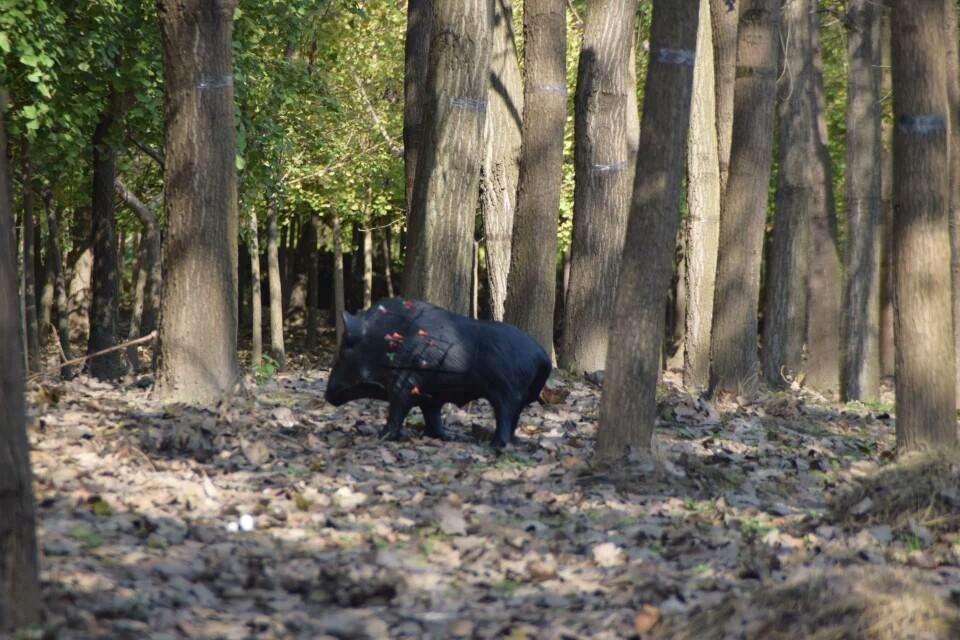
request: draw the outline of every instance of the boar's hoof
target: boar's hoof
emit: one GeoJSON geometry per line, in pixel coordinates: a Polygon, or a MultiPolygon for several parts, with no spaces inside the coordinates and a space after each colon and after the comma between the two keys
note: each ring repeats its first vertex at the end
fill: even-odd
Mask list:
{"type": "Polygon", "coordinates": [[[510,442],[495,434],[491,442],[491,446],[497,451],[503,451],[507,446],[510,442]]]}
{"type": "Polygon", "coordinates": [[[443,428],[427,428],[425,432],[425,436],[432,438],[442,441],[452,441],[452,439],[446,432],[443,428]]]}
{"type": "Polygon", "coordinates": [[[381,430],[379,434],[378,439],[382,441],[398,441],[402,439],[404,434],[402,426],[394,427],[388,425],[381,430]]]}

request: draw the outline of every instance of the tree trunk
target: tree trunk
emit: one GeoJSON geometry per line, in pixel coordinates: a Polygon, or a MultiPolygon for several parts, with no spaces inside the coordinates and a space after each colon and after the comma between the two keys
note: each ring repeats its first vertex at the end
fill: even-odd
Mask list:
{"type": "Polygon", "coordinates": [[[728,180],[734,109],[734,91],[737,67],[738,27],[738,6],[741,0],[710,0],[715,71],[716,119],[721,205],[728,180]]]}
{"type": "MultiPolygon", "coordinates": [[[[953,294],[952,303],[954,326],[954,354],[955,366],[960,372],[960,58],[958,58],[958,39],[957,8],[954,0],[945,0],[946,21],[944,34],[946,47],[945,54],[948,104],[949,138],[948,152],[949,156],[949,222],[951,246],[951,282],[953,294]]],[[[955,395],[960,403],[960,374],[955,380],[955,395]]]]}
{"type": "Polygon", "coordinates": [[[318,243],[321,225],[319,216],[313,213],[307,223],[306,242],[308,252],[307,261],[307,317],[306,338],[308,351],[312,352],[318,344],[319,330],[319,260],[318,243]]]}
{"type": "MultiPolygon", "coordinates": [[[[63,254],[60,242],[60,233],[61,209],[52,207],[47,210],[48,237],[47,242],[48,264],[51,268],[54,285],[54,300],[57,332],[63,360],[72,359],[70,335],[68,294],[63,264],[63,254]]],[[[69,367],[61,367],[61,377],[66,379],[72,377],[74,371],[69,367]]]]}
{"type": "Polygon", "coordinates": [[[811,160],[816,155],[817,125],[810,13],[816,8],[811,0],[788,0],[783,7],[783,30],[791,35],[784,40],[780,94],[777,188],[774,221],[766,279],[763,320],[762,369],[767,383],[774,387],[785,387],[784,373],[798,374],[801,368],[807,318],[807,280],[809,252],[809,213],[818,201],[817,191],[823,188],[811,160]]]}
{"type": "Polygon", "coordinates": [[[281,369],[284,367],[285,359],[283,315],[283,300],[279,256],[279,236],[277,226],[277,206],[274,194],[268,197],[267,212],[267,246],[269,297],[270,331],[271,343],[270,354],[276,361],[281,369]]]}
{"type": "Polygon", "coordinates": [[[523,88],[514,36],[512,0],[494,0],[494,25],[492,33],[492,51],[485,130],[485,154],[480,187],[480,204],[484,228],[484,242],[486,250],[487,280],[493,320],[503,320],[511,256],[511,243],[516,204],[520,161],[523,102],[523,88]]]}
{"type": "Polygon", "coordinates": [[[0,299],[8,303],[0,305],[0,512],[3,516],[0,526],[0,636],[21,627],[41,622],[41,603],[38,574],[38,551],[36,538],[33,487],[26,430],[24,392],[24,371],[21,355],[17,306],[8,302],[17,298],[16,263],[13,235],[12,193],[8,170],[4,121],[6,106],[6,90],[0,86],[0,299]]]}
{"type": "MultiPolygon", "coordinates": [[[[882,239],[880,315],[880,347],[881,375],[886,376],[893,376],[895,367],[894,319],[893,234],[893,125],[885,120],[881,123],[881,132],[883,144],[882,161],[882,239]]],[[[882,62],[881,93],[885,96],[892,95],[890,15],[885,10],[881,22],[881,42],[882,62]]]]}
{"type": "Polygon", "coordinates": [[[682,369],[685,346],[686,318],[687,314],[686,241],[684,230],[686,221],[685,216],[681,216],[681,224],[678,234],[678,241],[674,253],[674,267],[666,299],[665,318],[665,329],[661,367],[662,371],[682,369]]]}
{"type": "Polygon", "coordinates": [[[45,258],[42,264],[42,271],[40,280],[42,285],[39,308],[39,326],[41,350],[53,340],[54,314],[56,299],[56,289],[57,273],[62,266],[58,264],[59,258],[55,258],[51,250],[53,239],[50,232],[51,228],[50,220],[54,217],[52,210],[52,191],[46,190],[43,197],[44,205],[44,215],[41,219],[41,233],[36,237],[44,236],[45,258]],[[42,231],[45,226],[45,236],[42,231]]]}
{"type": "Polygon", "coordinates": [[[403,287],[407,296],[426,300],[459,313],[469,313],[471,279],[470,266],[475,210],[471,203],[476,202],[483,159],[483,141],[491,51],[492,5],[490,0],[443,0],[436,2],[427,87],[429,97],[424,120],[425,133],[416,173],[403,287]]]}
{"type": "MultiPolygon", "coordinates": [[[[404,104],[403,131],[406,184],[406,200],[408,224],[408,230],[412,221],[414,185],[418,160],[424,140],[423,122],[426,108],[427,95],[426,91],[433,20],[433,0],[408,0],[407,28],[405,41],[404,104]]],[[[408,231],[407,241],[409,246],[416,245],[408,231]]]]}
{"type": "Polygon", "coordinates": [[[235,0],[160,0],[158,6],[163,43],[166,130],[164,199],[166,220],[157,390],[163,399],[197,403],[212,403],[232,392],[239,377],[237,354],[237,279],[238,223],[231,34],[235,0]]]}
{"type": "Polygon", "coordinates": [[[842,334],[841,400],[876,401],[879,391],[879,324],[881,196],[882,187],[881,94],[880,87],[882,58],[880,48],[880,23],[882,7],[872,0],[853,0],[848,6],[848,31],[847,48],[848,70],[846,128],[847,133],[846,158],[845,205],[847,221],[846,276],[842,309],[842,334]]]}
{"type": "Polygon", "coordinates": [[[897,435],[899,452],[926,448],[940,450],[957,444],[955,378],[953,347],[950,275],[948,128],[944,25],[947,18],[943,0],[893,0],[892,41],[895,128],[894,137],[894,226],[897,435]]]}
{"type": "Polygon", "coordinates": [[[23,280],[24,320],[26,328],[26,350],[28,366],[28,373],[37,373],[40,369],[40,352],[36,295],[35,252],[34,238],[35,232],[34,210],[35,196],[32,183],[33,179],[30,163],[30,149],[25,137],[21,146],[21,155],[22,171],[21,176],[22,190],[22,230],[23,280]]]}
{"type": "Polygon", "coordinates": [[[251,211],[249,222],[249,251],[251,278],[251,319],[252,327],[251,350],[251,366],[255,369],[259,367],[262,361],[263,348],[262,331],[262,286],[257,217],[255,211],[251,211]]]}
{"type": "Polygon", "coordinates": [[[363,256],[363,308],[366,309],[372,306],[373,298],[373,232],[370,227],[372,220],[368,215],[366,225],[362,232],[363,256]]]}
{"type": "MultiPolygon", "coordinates": [[[[112,347],[119,343],[118,317],[120,292],[120,275],[118,259],[114,198],[116,163],[116,150],[111,139],[116,119],[120,114],[119,98],[112,89],[108,104],[101,115],[93,137],[92,232],[93,265],[92,270],[92,300],[90,314],[90,332],[87,345],[87,354],[92,354],[112,347]]],[[[109,380],[119,378],[127,371],[122,352],[118,350],[88,360],[88,370],[94,378],[109,380]]]]}
{"type": "Polygon", "coordinates": [[[559,356],[561,367],[579,373],[604,370],[629,206],[628,188],[633,162],[628,153],[629,110],[631,105],[630,88],[636,84],[629,79],[630,65],[629,60],[635,29],[637,2],[633,0],[591,0],[588,4],[578,71],[575,117],[575,165],[576,175],[570,282],[565,302],[563,331],[559,356]]]}
{"type": "Polygon", "coordinates": [[[711,346],[711,389],[720,391],[737,392],[754,388],[758,381],[757,321],[760,286],[760,271],[772,157],[774,115],[779,48],[780,0],[741,0],[739,10],[737,64],[729,172],[723,196],[711,346]]]}
{"type": "Polygon", "coordinates": [[[549,355],[553,353],[554,313],[556,304],[557,238],[564,129],[566,117],[566,30],[564,0],[525,0],[523,11],[525,80],[524,87],[522,146],[516,214],[512,237],[512,247],[505,315],[505,320],[529,333],[549,355]]]}
{"type": "Polygon", "coordinates": [[[71,339],[85,342],[89,334],[89,311],[92,294],[91,283],[93,257],[92,248],[86,247],[74,252],[76,257],[72,262],[71,275],[68,286],[68,314],[71,339]]]}
{"type": "Polygon", "coordinates": [[[822,74],[817,13],[811,13],[814,64],[814,86],[816,98],[817,142],[817,154],[810,159],[822,187],[815,191],[816,201],[812,209],[810,228],[811,255],[808,282],[806,383],[826,395],[839,392],[840,352],[840,308],[842,289],[841,277],[842,269],[838,247],[838,228],[834,200],[831,162],[828,150],[829,144],[825,113],[825,99],[822,74]]]}
{"type": "MultiPolygon", "coordinates": [[[[161,240],[156,214],[145,204],[120,180],[116,180],[114,186],[117,193],[127,206],[134,212],[142,226],[139,254],[138,279],[136,285],[133,311],[131,317],[128,339],[132,340],[148,334],[157,328],[162,283],[161,240]]],[[[130,365],[135,372],[141,369],[137,345],[128,349],[127,355],[130,365]]]]}
{"type": "Polygon", "coordinates": [[[596,449],[598,458],[608,460],[624,456],[632,446],[650,452],[657,412],[655,395],[664,327],[664,306],[673,266],[673,253],[677,238],[681,186],[688,134],[700,0],[654,0],[650,41],[650,63],[647,76],[638,162],[611,332],[611,343],[617,345],[609,353],[596,449]]]}
{"type": "Polygon", "coordinates": [[[690,129],[688,145],[688,167],[689,175],[687,193],[688,210],[686,222],[686,327],[683,380],[686,387],[698,391],[705,391],[709,384],[710,341],[720,222],[720,163],[718,145],[717,103],[713,38],[709,0],[701,0],[700,5],[690,129]]]}
{"type": "Polygon", "coordinates": [[[332,215],[332,226],[334,253],[334,315],[338,348],[342,341],[344,330],[343,314],[346,310],[345,305],[344,278],[343,255],[340,218],[335,211],[332,215]]]}
{"type": "Polygon", "coordinates": [[[382,236],[381,243],[384,261],[384,275],[388,298],[395,296],[391,264],[391,260],[390,237],[389,228],[386,228],[382,236]]]}

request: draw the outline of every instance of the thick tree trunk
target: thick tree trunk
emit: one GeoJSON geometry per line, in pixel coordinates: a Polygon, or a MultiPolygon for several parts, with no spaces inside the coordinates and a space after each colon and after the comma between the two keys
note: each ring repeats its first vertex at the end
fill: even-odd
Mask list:
{"type": "Polygon", "coordinates": [[[332,215],[332,225],[334,256],[334,313],[337,342],[338,347],[343,339],[344,329],[343,314],[346,310],[345,303],[343,254],[340,218],[336,211],[332,215]]]}
{"type": "Polygon", "coordinates": [[[257,216],[252,210],[248,221],[249,235],[249,253],[251,277],[251,319],[252,327],[251,350],[251,366],[255,369],[261,365],[263,352],[262,327],[262,287],[257,216]]]}
{"type": "Polygon", "coordinates": [[[533,336],[549,355],[553,352],[554,314],[556,304],[557,238],[564,128],[566,116],[566,30],[564,0],[524,0],[524,111],[517,209],[513,230],[505,319],[533,336]]]}
{"type": "Polygon", "coordinates": [[[894,238],[896,362],[897,444],[899,452],[927,448],[938,450],[957,444],[955,380],[953,345],[950,274],[948,129],[944,26],[947,18],[943,0],[894,0],[892,18],[892,44],[895,128],[894,139],[894,238]]]}
{"type": "Polygon", "coordinates": [[[588,4],[578,71],[575,117],[575,155],[576,177],[570,282],[564,306],[564,322],[559,356],[561,367],[579,373],[604,370],[629,206],[628,188],[633,162],[628,153],[629,108],[631,104],[630,87],[636,84],[629,79],[629,61],[635,29],[637,1],[633,0],[592,0],[588,4]]]}
{"type": "Polygon", "coordinates": [[[471,203],[476,202],[484,150],[483,143],[491,53],[492,0],[442,0],[435,5],[433,34],[431,40],[423,146],[418,157],[404,278],[404,290],[407,296],[426,300],[460,313],[467,313],[470,307],[471,255],[475,210],[471,203]]]}
{"type": "MultiPolygon", "coordinates": [[[[90,314],[90,332],[87,345],[87,354],[95,353],[112,347],[119,343],[118,314],[119,310],[120,284],[114,204],[116,161],[116,150],[111,139],[115,121],[119,114],[119,98],[112,90],[109,103],[101,115],[93,137],[92,232],[93,265],[92,270],[92,300],[90,314]]],[[[114,351],[88,360],[88,371],[96,378],[109,380],[121,377],[127,370],[122,351],[114,351]]]]}
{"type": "Polygon", "coordinates": [[[318,243],[321,225],[319,216],[314,213],[306,224],[306,248],[308,252],[307,259],[307,304],[306,339],[308,351],[313,351],[318,344],[319,328],[319,260],[318,243]]]}
{"type": "Polygon", "coordinates": [[[88,246],[75,252],[75,258],[72,262],[68,287],[68,314],[71,339],[80,342],[85,342],[89,334],[89,312],[92,294],[91,283],[93,256],[92,248],[88,246]]]}
{"type": "Polygon", "coordinates": [[[17,306],[8,302],[17,299],[16,252],[14,248],[11,182],[8,173],[4,118],[6,107],[6,90],[0,86],[0,299],[7,302],[0,305],[0,513],[4,514],[0,522],[0,636],[20,627],[40,622],[41,604],[38,574],[38,551],[35,530],[35,509],[26,428],[24,394],[24,371],[21,355],[17,306]]]}
{"type": "Polygon", "coordinates": [[[780,0],[741,0],[739,10],[737,68],[734,95],[734,110],[729,171],[726,189],[723,196],[711,346],[711,388],[720,391],[737,392],[754,388],[758,381],[757,328],[761,260],[772,156],[774,116],[779,48],[780,0]]]}
{"type": "Polygon", "coordinates": [[[710,0],[715,71],[716,119],[720,183],[721,205],[728,180],[734,109],[734,92],[737,67],[738,27],[738,6],[741,0],[710,0]]]}
{"type": "MultiPolygon", "coordinates": [[[[407,26],[405,42],[404,105],[403,131],[406,185],[406,199],[408,223],[408,230],[413,208],[413,193],[418,160],[424,139],[423,123],[426,107],[427,94],[426,90],[433,19],[433,0],[408,0],[407,26]]],[[[408,231],[408,247],[416,244],[410,236],[408,231]]]]}
{"type": "Polygon", "coordinates": [[[720,222],[720,163],[718,147],[717,96],[712,25],[709,0],[700,0],[699,22],[688,150],[688,188],[687,192],[688,212],[686,222],[686,291],[687,299],[683,378],[686,388],[702,391],[709,386],[710,342],[720,222]]]}
{"type": "Polygon", "coordinates": [[[663,309],[670,280],[679,218],[680,192],[688,134],[698,20],[699,0],[655,0],[650,40],[650,63],[647,76],[638,162],[610,340],[617,347],[610,350],[601,408],[601,417],[596,449],[598,458],[609,460],[624,456],[632,446],[650,452],[657,412],[655,395],[664,325],[663,309]]]}
{"type": "Polygon", "coordinates": [[[816,155],[817,125],[810,13],[816,8],[812,0],[788,0],[783,7],[782,30],[791,35],[784,42],[780,91],[778,163],[776,203],[765,290],[762,350],[762,370],[767,383],[775,387],[783,387],[786,382],[784,373],[796,375],[801,369],[807,317],[807,282],[809,251],[809,215],[818,200],[818,191],[823,188],[811,159],[816,155]]]}
{"type": "MultiPolygon", "coordinates": [[[[142,226],[139,254],[139,268],[128,338],[132,340],[148,334],[157,329],[161,292],[162,275],[161,252],[161,241],[159,227],[155,213],[144,203],[120,180],[116,180],[114,186],[117,193],[127,206],[134,212],[142,226]]],[[[128,348],[127,357],[133,371],[139,371],[141,367],[137,346],[128,348]]]]}
{"type": "Polygon", "coordinates": [[[275,359],[282,370],[285,362],[285,352],[283,330],[283,299],[279,255],[279,237],[277,225],[277,208],[275,196],[271,195],[268,199],[267,212],[267,255],[269,294],[270,335],[271,341],[270,355],[275,359]]]}
{"type": "Polygon", "coordinates": [[[811,253],[808,285],[806,381],[808,385],[826,394],[839,393],[840,351],[840,309],[842,289],[842,274],[838,245],[838,228],[834,200],[831,162],[828,150],[829,144],[825,113],[825,98],[822,75],[817,12],[810,15],[816,26],[811,29],[814,60],[814,87],[817,100],[816,110],[818,127],[817,153],[811,160],[821,186],[815,193],[816,201],[812,209],[810,228],[811,253]]]}
{"type": "Polygon", "coordinates": [[[848,70],[846,128],[847,133],[845,203],[847,222],[846,273],[843,303],[842,330],[843,345],[841,375],[841,399],[846,400],[874,401],[878,398],[880,369],[879,357],[880,265],[882,173],[881,100],[880,81],[882,58],[880,48],[880,23],[882,7],[872,0],[854,0],[848,4],[848,31],[847,48],[848,70]]]}
{"type": "Polygon", "coordinates": [[[485,134],[486,153],[481,175],[480,204],[483,221],[487,269],[487,282],[493,320],[503,320],[511,256],[511,241],[516,207],[520,157],[523,104],[523,88],[514,36],[512,0],[494,0],[494,25],[492,35],[492,51],[485,134]]]}
{"type": "Polygon", "coordinates": [[[232,392],[240,374],[237,358],[237,279],[238,223],[231,34],[235,0],[160,0],[158,5],[164,57],[166,133],[164,198],[166,218],[157,392],[164,399],[196,403],[212,403],[232,392]]]}
{"type": "MultiPolygon", "coordinates": [[[[954,326],[954,354],[955,366],[960,372],[960,58],[958,58],[958,18],[955,0],[944,0],[946,15],[944,39],[946,45],[945,56],[947,85],[949,132],[949,220],[951,247],[951,281],[953,293],[952,303],[954,326]]],[[[960,403],[960,374],[955,381],[956,396],[960,403]]]]}
{"type": "Polygon", "coordinates": [[[35,257],[34,236],[36,232],[34,216],[35,195],[32,183],[33,179],[30,158],[31,152],[25,137],[21,149],[22,216],[22,228],[21,239],[22,243],[23,279],[24,320],[26,329],[26,350],[29,373],[37,373],[40,369],[40,354],[36,288],[36,276],[34,267],[35,257]]]}
{"type": "MultiPolygon", "coordinates": [[[[883,145],[882,158],[882,238],[880,314],[880,350],[881,372],[882,376],[893,376],[895,367],[894,316],[893,232],[893,125],[884,120],[881,126],[881,132],[883,145]]],[[[881,94],[889,97],[892,93],[890,12],[885,12],[881,21],[881,41],[882,63],[881,94]]]]}

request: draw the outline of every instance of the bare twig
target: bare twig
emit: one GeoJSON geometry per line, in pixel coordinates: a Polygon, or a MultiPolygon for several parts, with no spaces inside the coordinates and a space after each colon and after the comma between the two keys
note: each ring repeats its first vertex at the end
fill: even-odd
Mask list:
{"type": "Polygon", "coordinates": [[[76,364],[80,364],[89,359],[97,357],[132,346],[152,341],[157,338],[157,332],[154,331],[149,334],[140,338],[122,343],[106,349],[61,363],[61,367],[71,366],[76,364]]]}
{"type": "Polygon", "coordinates": [[[354,69],[350,67],[349,71],[351,76],[370,115],[389,148],[391,152],[397,155],[402,155],[403,151],[402,145],[397,144],[395,140],[390,136],[385,127],[368,96],[354,69]]]}

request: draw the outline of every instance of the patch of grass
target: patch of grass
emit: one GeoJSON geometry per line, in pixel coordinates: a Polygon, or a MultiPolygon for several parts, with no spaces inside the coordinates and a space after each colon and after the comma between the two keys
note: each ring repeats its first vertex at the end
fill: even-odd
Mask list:
{"type": "Polygon", "coordinates": [[[741,533],[746,541],[751,542],[761,538],[769,532],[776,528],[758,517],[749,517],[741,521],[741,533]]]}
{"type": "Polygon", "coordinates": [[[536,463],[535,461],[529,458],[521,456],[513,452],[509,452],[500,456],[497,460],[494,466],[498,468],[521,467],[530,466],[536,463]]]}
{"type": "Polygon", "coordinates": [[[493,585],[494,590],[501,592],[507,595],[511,595],[520,585],[518,582],[508,579],[502,581],[493,585]]]}
{"type": "Polygon", "coordinates": [[[255,363],[253,367],[253,373],[256,384],[260,385],[274,378],[279,370],[279,363],[273,358],[267,354],[263,354],[259,363],[255,363]]]}
{"type": "Polygon", "coordinates": [[[921,540],[918,536],[912,534],[905,537],[904,541],[907,552],[911,552],[923,550],[924,546],[921,540]]]}
{"type": "Polygon", "coordinates": [[[84,549],[90,549],[98,547],[103,544],[103,538],[97,533],[83,527],[78,526],[71,529],[68,535],[81,544],[84,549]]]}

